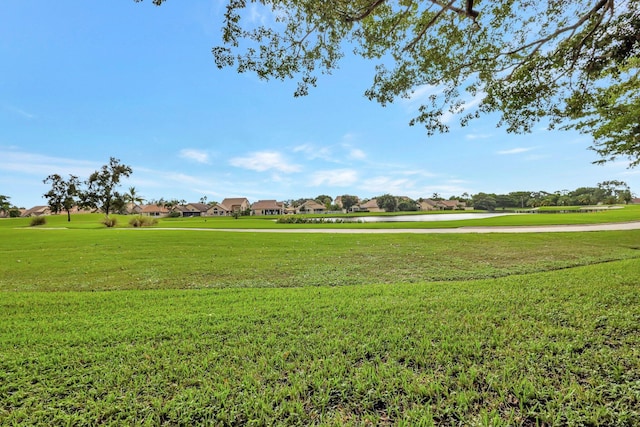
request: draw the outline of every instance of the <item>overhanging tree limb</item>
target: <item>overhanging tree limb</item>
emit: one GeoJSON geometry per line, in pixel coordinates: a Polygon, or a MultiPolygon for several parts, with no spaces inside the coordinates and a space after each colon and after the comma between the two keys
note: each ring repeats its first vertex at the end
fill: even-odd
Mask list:
{"type": "MultiPolygon", "coordinates": [[[[473,96],[486,94],[473,114],[461,117],[462,126],[481,113],[500,112],[499,126],[504,124],[509,132],[528,132],[539,120],[548,119],[551,127],[559,124],[591,134],[598,152],[628,157],[633,161],[640,158],[640,151],[628,139],[634,135],[634,115],[636,111],[633,96],[612,96],[606,89],[620,84],[631,95],[639,84],[629,79],[640,67],[640,2],[636,0],[557,0],[546,2],[526,0],[496,0],[481,2],[470,0],[262,0],[250,4],[264,7],[265,26],[244,19],[244,10],[250,2],[244,0],[228,0],[222,31],[222,45],[212,49],[218,67],[235,67],[238,72],[254,72],[261,78],[298,78],[295,96],[307,95],[309,86],[315,86],[317,75],[335,70],[346,46],[353,47],[355,54],[379,61],[371,88],[365,91],[366,96],[385,105],[398,98],[409,97],[423,86],[443,88],[438,94],[423,101],[411,123],[423,123],[429,134],[448,130],[448,125],[442,121],[443,111],[460,112],[465,102],[465,92],[473,96]],[[606,109],[622,112],[626,120],[619,120],[606,109]]],[[[153,0],[160,5],[165,0],[153,0]]]]}

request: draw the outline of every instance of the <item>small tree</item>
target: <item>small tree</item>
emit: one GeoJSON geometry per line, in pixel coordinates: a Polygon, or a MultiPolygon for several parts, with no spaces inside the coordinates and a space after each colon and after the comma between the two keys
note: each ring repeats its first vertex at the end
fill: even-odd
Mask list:
{"type": "Polygon", "coordinates": [[[69,223],[71,220],[70,211],[77,203],[77,199],[80,183],[77,176],[69,175],[69,180],[64,180],[59,174],[52,174],[43,180],[43,183],[51,183],[51,189],[43,195],[47,200],[50,210],[54,213],[59,213],[63,211],[67,211],[68,221],[69,223]]]}
{"type": "Polygon", "coordinates": [[[11,205],[9,201],[10,197],[4,195],[0,195],[0,214],[1,212],[3,217],[4,216],[10,211],[11,207],[11,205]]]}
{"type": "Polygon", "coordinates": [[[393,212],[397,211],[398,203],[396,197],[389,194],[384,194],[384,195],[377,197],[376,200],[378,207],[388,212],[393,212]]]}
{"type": "Polygon", "coordinates": [[[631,194],[629,186],[623,181],[613,180],[605,181],[598,184],[598,188],[604,192],[604,199],[605,203],[611,204],[618,203],[628,203],[631,199],[631,194]]]}
{"type": "Polygon", "coordinates": [[[397,210],[402,212],[406,212],[417,211],[418,209],[418,205],[414,200],[408,199],[404,199],[398,202],[397,210]]]}
{"type": "Polygon", "coordinates": [[[119,159],[111,157],[108,165],[103,165],[101,169],[91,174],[89,178],[85,183],[87,187],[86,190],[80,193],[81,205],[87,207],[99,209],[108,217],[114,204],[114,201],[123,200],[123,196],[116,190],[119,184],[121,177],[129,177],[133,170],[128,166],[121,164],[119,159]]]}
{"type": "Polygon", "coordinates": [[[496,207],[496,199],[494,194],[479,193],[473,196],[472,201],[474,209],[481,210],[494,211],[496,207]]]}
{"type": "Polygon", "coordinates": [[[323,205],[327,208],[329,208],[330,207],[333,200],[331,196],[325,195],[318,195],[314,200],[318,203],[323,205]]]}
{"type": "Polygon", "coordinates": [[[354,206],[359,202],[359,200],[357,196],[347,195],[342,195],[341,198],[342,206],[347,212],[354,206]]]}

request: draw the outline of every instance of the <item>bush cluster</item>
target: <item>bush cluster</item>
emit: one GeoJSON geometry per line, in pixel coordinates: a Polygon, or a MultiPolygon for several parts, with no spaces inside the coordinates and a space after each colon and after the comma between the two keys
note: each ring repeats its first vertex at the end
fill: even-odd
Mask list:
{"type": "Polygon", "coordinates": [[[42,216],[36,216],[32,218],[30,222],[30,226],[38,226],[46,224],[46,217],[42,216]]]}
{"type": "Polygon", "coordinates": [[[116,226],[117,224],[117,220],[116,218],[112,218],[106,217],[101,222],[107,227],[111,228],[116,226]]]}
{"type": "Polygon", "coordinates": [[[129,221],[130,225],[136,228],[141,227],[157,225],[158,221],[156,218],[145,216],[137,216],[133,218],[129,221]]]}
{"type": "Polygon", "coordinates": [[[329,219],[325,218],[312,218],[306,217],[288,216],[281,217],[275,222],[282,224],[310,224],[337,223],[341,223],[345,222],[342,218],[333,218],[329,219]]]}

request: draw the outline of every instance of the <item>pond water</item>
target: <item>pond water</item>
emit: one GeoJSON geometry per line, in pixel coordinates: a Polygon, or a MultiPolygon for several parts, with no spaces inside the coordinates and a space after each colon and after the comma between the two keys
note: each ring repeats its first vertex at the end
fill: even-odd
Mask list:
{"type": "Polygon", "coordinates": [[[511,213],[454,213],[450,214],[433,214],[411,215],[385,216],[368,216],[356,217],[334,218],[323,218],[324,221],[334,221],[365,223],[390,222],[418,222],[441,221],[451,221],[462,220],[479,219],[510,215],[514,215],[511,213]]]}

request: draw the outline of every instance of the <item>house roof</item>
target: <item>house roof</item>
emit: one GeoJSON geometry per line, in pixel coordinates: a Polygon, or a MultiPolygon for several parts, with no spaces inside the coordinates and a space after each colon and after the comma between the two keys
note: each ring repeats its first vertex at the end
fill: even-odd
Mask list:
{"type": "Polygon", "coordinates": [[[319,210],[324,210],[325,206],[319,203],[314,200],[307,200],[307,201],[303,203],[300,207],[304,206],[306,209],[319,210]]]}
{"type": "Polygon", "coordinates": [[[220,204],[226,207],[230,207],[234,205],[241,205],[244,203],[248,204],[249,203],[247,198],[225,198],[220,204]]]}
{"type": "Polygon", "coordinates": [[[362,208],[368,208],[366,209],[373,208],[379,208],[378,203],[377,205],[377,200],[378,199],[374,198],[365,203],[358,205],[362,208]]]}
{"type": "Polygon", "coordinates": [[[161,213],[169,213],[169,209],[164,206],[160,206],[152,204],[148,204],[150,205],[146,205],[142,206],[142,208],[141,212],[144,213],[160,212],[161,213]]]}
{"type": "Polygon", "coordinates": [[[252,204],[251,208],[254,210],[267,210],[280,209],[284,209],[284,203],[282,202],[278,202],[275,200],[260,200],[252,204]]]}
{"type": "Polygon", "coordinates": [[[200,212],[205,212],[210,209],[210,206],[206,204],[202,203],[190,203],[185,206],[187,207],[192,207],[196,210],[200,212]]]}
{"type": "Polygon", "coordinates": [[[44,206],[38,205],[40,206],[35,206],[29,209],[28,209],[22,213],[22,216],[29,216],[33,214],[39,214],[41,215],[50,213],[50,210],[48,206],[44,206]]]}
{"type": "Polygon", "coordinates": [[[230,209],[231,208],[224,205],[222,203],[218,203],[211,208],[215,210],[229,211],[230,209]]]}
{"type": "Polygon", "coordinates": [[[439,202],[445,206],[452,207],[456,207],[462,204],[464,204],[458,200],[443,200],[439,202]]]}

